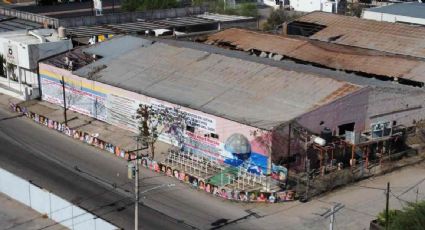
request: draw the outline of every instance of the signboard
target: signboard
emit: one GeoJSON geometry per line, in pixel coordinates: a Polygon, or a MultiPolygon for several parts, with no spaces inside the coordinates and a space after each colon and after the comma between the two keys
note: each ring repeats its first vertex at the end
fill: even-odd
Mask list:
{"type": "Polygon", "coordinates": [[[17,46],[15,45],[10,44],[6,43],[4,47],[5,47],[6,61],[8,63],[15,64],[13,65],[18,65],[18,55],[17,46]]]}
{"type": "Polygon", "coordinates": [[[106,99],[107,117],[107,122],[125,128],[135,131],[138,130],[138,122],[136,118],[136,113],[139,106],[140,102],[135,100],[119,96],[113,94],[109,94],[106,99]]]}

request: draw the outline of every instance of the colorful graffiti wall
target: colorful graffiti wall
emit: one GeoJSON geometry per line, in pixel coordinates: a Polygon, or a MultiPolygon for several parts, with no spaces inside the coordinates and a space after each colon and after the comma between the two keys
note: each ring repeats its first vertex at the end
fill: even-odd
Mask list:
{"type": "MultiPolygon", "coordinates": [[[[42,93],[42,99],[59,105],[63,106],[63,97],[62,86],[60,82],[63,76],[66,85],[66,98],[69,109],[87,115],[114,125],[134,132],[138,132],[138,122],[135,117],[139,104],[146,104],[158,107],[166,107],[173,108],[179,106],[167,102],[152,98],[126,90],[76,76],[64,69],[59,68],[42,63],[40,63],[40,74],[42,93]]],[[[255,172],[260,173],[266,173],[269,151],[251,135],[257,129],[255,128],[188,108],[181,107],[189,119],[188,123],[192,128],[184,132],[184,142],[185,150],[197,154],[201,154],[225,163],[236,166],[245,165],[255,172]],[[250,151],[245,157],[240,157],[239,153],[229,152],[225,147],[226,141],[236,133],[242,135],[247,139],[250,151]]],[[[170,144],[174,143],[170,132],[163,132],[159,138],[162,141],[170,144]]]]}
{"type": "MultiPolygon", "coordinates": [[[[206,192],[214,196],[225,199],[243,202],[266,202],[271,203],[291,201],[295,199],[295,192],[291,190],[271,193],[270,192],[252,191],[236,190],[230,189],[224,186],[216,186],[196,176],[190,174],[181,170],[178,170],[166,165],[144,157],[141,161],[142,166],[156,172],[165,174],[178,180],[182,183],[186,183],[193,188],[206,192]]],[[[97,138],[95,134],[87,133],[77,129],[72,129],[67,126],[66,125],[50,119],[46,117],[30,111],[26,108],[12,103],[10,105],[11,110],[22,114],[36,123],[59,132],[70,137],[100,149],[104,150],[121,158],[128,159],[135,159],[135,155],[131,153],[130,154],[124,149],[97,138]]],[[[284,174],[276,174],[277,178],[274,179],[279,179],[278,176],[284,174]]]]}

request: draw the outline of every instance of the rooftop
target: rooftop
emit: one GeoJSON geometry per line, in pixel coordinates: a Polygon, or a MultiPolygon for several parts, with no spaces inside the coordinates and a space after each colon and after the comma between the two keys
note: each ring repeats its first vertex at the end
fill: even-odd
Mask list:
{"type": "Polygon", "coordinates": [[[340,70],[352,71],[374,75],[385,76],[393,78],[400,78],[407,79],[411,81],[425,82],[425,61],[417,58],[411,58],[406,56],[389,54],[387,53],[360,48],[335,44],[331,44],[324,42],[305,39],[297,37],[289,37],[262,33],[241,29],[228,29],[211,35],[207,38],[206,43],[221,46],[226,46],[229,48],[246,51],[253,53],[262,51],[274,54],[281,55],[281,58],[287,58],[298,61],[311,63],[330,68],[340,70]]]}
{"type": "Polygon", "coordinates": [[[410,3],[401,3],[393,4],[385,6],[377,7],[373,8],[365,9],[365,11],[377,12],[382,13],[397,15],[412,17],[419,18],[424,18],[425,20],[425,3],[416,2],[412,2],[410,3]]]}
{"type": "MultiPolygon", "coordinates": [[[[31,34],[26,30],[19,30],[15,31],[12,31],[0,33],[0,38],[8,39],[9,40],[18,42],[29,45],[32,44],[39,44],[42,42],[37,37],[31,34]]],[[[57,32],[53,29],[35,29],[37,30],[32,30],[29,32],[32,32],[44,38],[46,42],[51,42],[60,41],[60,39],[58,36],[57,32]]]]}
{"type": "Polygon", "coordinates": [[[400,54],[414,57],[425,58],[425,27],[415,26],[398,23],[383,22],[371,20],[362,19],[355,17],[345,16],[322,12],[312,12],[295,20],[288,24],[288,33],[307,36],[311,39],[357,47],[385,52],[395,54],[400,54]],[[309,30],[309,34],[304,32],[309,30]]]}
{"type": "MultiPolygon", "coordinates": [[[[167,44],[161,41],[152,41],[148,46],[148,40],[139,38],[143,45],[103,62],[97,61],[76,70],[74,74],[155,98],[167,101],[263,129],[270,129],[312,110],[359,90],[363,87],[347,82],[303,72],[295,72],[266,64],[229,56],[191,47],[185,47],[183,43],[171,41],[167,44]],[[105,68],[98,68],[101,64],[105,68]],[[94,69],[98,70],[93,74],[94,69]]],[[[100,55],[104,45],[115,44],[115,47],[120,47],[119,40],[113,39],[84,51],[100,55]]]]}
{"type": "Polygon", "coordinates": [[[0,15],[0,32],[4,32],[20,30],[33,29],[37,29],[42,27],[42,25],[38,23],[33,22],[8,16],[0,15]]]}
{"type": "MultiPolygon", "coordinates": [[[[112,24],[92,26],[85,26],[70,28],[67,29],[67,35],[74,37],[90,37],[95,35],[110,34],[127,34],[131,33],[144,32],[148,30],[161,29],[175,29],[179,30],[182,29],[186,30],[189,27],[212,25],[219,23],[246,21],[251,21],[256,19],[250,17],[227,15],[207,13],[203,14],[192,16],[151,20],[140,20],[136,22],[116,24],[112,24]]],[[[216,30],[216,27],[212,28],[216,30]]]]}

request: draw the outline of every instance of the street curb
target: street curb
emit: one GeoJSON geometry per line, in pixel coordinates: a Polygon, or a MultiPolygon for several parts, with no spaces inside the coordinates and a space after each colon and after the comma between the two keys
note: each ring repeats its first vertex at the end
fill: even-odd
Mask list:
{"type": "MultiPolygon", "coordinates": [[[[206,189],[209,183],[195,175],[186,172],[168,165],[152,160],[145,156],[141,161],[141,165],[154,172],[169,176],[175,178],[180,182],[188,184],[193,188],[199,191],[203,191],[213,196],[225,201],[242,203],[278,203],[294,201],[294,199],[291,199],[289,193],[294,194],[290,191],[268,193],[259,191],[251,191],[235,190],[220,186],[211,186],[209,190],[206,189]],[[242,193],[251,198],[240,200],[239,194],[243,194],[242,193]],[[260,195],[265,195],[267,199],[263,200],[259,199],[260,195]],[[188,180],[182,179],[181,174],[188,176],[188,180]],[[269,200],[273,194],[273,198],[271,202],[269,200]],[[179,176],[175,176],[176,170],[179,176]],[[168,171],[172,172],[169,175],[168,171]]],[[[76,129],[72,129],[61,123],[50,119],[42,115],[37,114],[29,110],[20,103],[9,102],[9,109],[26,117],[38,124],[47,127],[67,136],[80,141],[101,150],[104,150],[115,155],[120,158],[127,160],[136,158],[135,153],[130,153],[125,149],[102,140],[95,135],[76,129]]]]}

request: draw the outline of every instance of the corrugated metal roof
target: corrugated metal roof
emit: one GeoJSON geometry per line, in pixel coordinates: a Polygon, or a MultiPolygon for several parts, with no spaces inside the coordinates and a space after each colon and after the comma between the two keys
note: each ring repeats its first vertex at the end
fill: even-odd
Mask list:
{"type": "Polygon", "coordinates": [[[221,14],[211,13],[206,12],[206,13],[198,15],[196,15],[196,17],[213,20],[215,21],[222,22],[227,22],[243,20],[255,20],[255,18],[251,17],[242,16],[232,15],[225,15],[221,14]]]}
{"type": "Polygon", "coordinates": [[[13,17],[2,15],[0,15],[0,32],[4,32],[21,30],[42,28],[41,24],[25,20],[20,19],[13,17]]]}
{"type": "Polygon", "coordinates": [[[249,51],[253,49],[282,55],[291,58],[321,65],[335,69],[360,72],[370,74],[392,77],[403,78],[421,82],[425,82],[425,76],[423,70],[425,70],[425,61],[400,55],[392,55],[381,52],[347,46],[326,43],[302,39],[292,38],[276,35],[267,34],[241,29],[229,29],[209,36],[206,43],[220,45],[221,42],[227,43],[241,50],[249,51]]]}
{"type": "Polygon", "coordinates": [[[141,32],[145,32],[146,30],[159,29],[171,29],[181,27],[213,24],[217,22],[213,20],[195,17],[180,17],[178,18],[172,18],[162,19],[147,21],[141,21],[129,23],[116,24],[112,24],[96,26],[84,26],[72,28],[67,29],[67,34],[74,37],[87,37],[104,34],[123,34],[141,32]]]}
{"type": "Polygon", "coordinates": [[[313,23],[326,26],[327,27],[314,34],[309,38],[329,42],[375,50],[396,54],[400,54],[417,57],[425,58],[425,27],[414,26],[398,23],[383,22],[352,17],[322,12],[313,12],[294,20],[302,22],[313,23]]]}
{"type": "MultiPolygon", "coordinates": [[[[299,72],[290,71],[268,65],[184,47],[179,47],[157,42],[151,45],[139,48],[115,58],[105,63],[108,67],[96,73],[96,80],[102,82],[155,98],[160,99],[253,126],[265,129],[270,129],[280,124],[295,118],[305,113],[358,90],[363,87],[346,82],[299,72]]],[[[86,68],[93,68],[93,66],[87,66],[73,73],[83,77],[86,68]]]]}
{"type": "Polygon", "coordinates": [[[365,9],[365,11],[377,12],[381,13],[397,15],[404,16],[419,18],[425,18],[425,3],[415,2],[412,2],[408,3],[402,3],[392,4],[390,5],[365,9]]]}
{"type": "Polygon", "coordinates": [[[176,28],[203,25],[209,25],[216,24],[219,22],[227,23],[225,22],[251,21],[256,19],[251,17],[228,15],[205,13],[207,14],[202,14],[193,16],[161,19],[145,21],[143,20],[136,22],[117,24],[113,24],[93,26],[83,26],[79,27],[69,28],[67,30],[68,35],[75,37],[87,37],[104,34],[123,34],[141,32],[145,32],[146,30],[161,29],[171,29],[176,28]]]}

